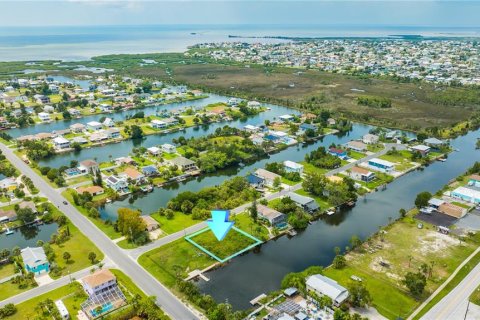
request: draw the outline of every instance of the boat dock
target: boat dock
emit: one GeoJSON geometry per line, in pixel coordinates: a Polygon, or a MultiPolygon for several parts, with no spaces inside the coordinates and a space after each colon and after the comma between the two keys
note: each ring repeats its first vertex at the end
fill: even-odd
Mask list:
{"type": "Polygon", "coordinates": [[[261,294],[250,301],[249,303],[254,306],[255,305],[259,303],[259,301],[267,297],[268,296],[264,293],[261,294]]]}

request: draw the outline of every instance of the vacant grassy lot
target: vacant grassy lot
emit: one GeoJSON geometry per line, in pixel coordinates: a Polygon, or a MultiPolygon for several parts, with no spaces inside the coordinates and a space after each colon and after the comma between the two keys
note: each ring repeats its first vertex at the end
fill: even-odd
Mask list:
{"type": "Polygon", "coordinates": [[[166,216],[162,216],[157,213],[151,215],[155,220],[159,222],[161,230],[168,234],[174,233],[178,231],[182,230],[188,227],[201,222],[201,221],[197,220],[193,220],[191,215],[187,215],[181,212],[175,212],[173,218],[171,219],[166,218],[166,216]]]}
{"type": "Polygon", "coordinates": [[[373,297],[373,304],[381,314],[390,319],[394,319],[400,316],[405,318],[442,283],[443,283],[462,261],[472,253],[477,244],[466,242],[461,242],[456,238],[436,232],[433,226],[425,224],[423,229],[417,229],[417,220],[408,217],[387,227],[386,233],[381,233],[364,243],[361,249],[347,255],[347,267],[341,270],[329,268],[324,271],[326,275],[336,280],[343,285],[348,285],[351,275],[360,276],[373,297]],[[427,273],[427,285],[423,294],[419,297],[413,297],[402,283],[406,272],[418,272],[422,264],[432,268],[431,274],[427,273]],[[387,264],[383,267],[380,262],[387,264]]]}
{"type": "Polygon", "coordinates": [[[15,267],[13,263],[11,263],[4,265],[0,265],[0,279],[2,279],[10,276],[14,274],[15,272],[15,267]]]}

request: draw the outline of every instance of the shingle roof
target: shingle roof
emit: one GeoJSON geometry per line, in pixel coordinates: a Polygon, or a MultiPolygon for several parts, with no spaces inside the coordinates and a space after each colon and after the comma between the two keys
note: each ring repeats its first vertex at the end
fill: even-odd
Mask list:
{"type": "Polygon", "coordinates": [[[45,263],[49,261],[48,260],[42,247],[36,247],[32,248],[28,247],[21,250],[21,255],[23,260],[25,264],[31,267],[34,267],[45,263]]]}

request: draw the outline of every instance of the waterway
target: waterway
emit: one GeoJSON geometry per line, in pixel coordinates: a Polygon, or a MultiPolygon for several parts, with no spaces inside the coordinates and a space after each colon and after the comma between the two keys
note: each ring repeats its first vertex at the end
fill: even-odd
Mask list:
{"type": "Polygon", "coordinates": [[[52,234],[53,234],[58,230],[58,224],[54,223],[36,226],[24,226],[14,230],[13,229],[14,233],[10,235],[6,235],[5,233],[0,234],[0,250],[5,249],[12,249],[17,246],[21,248],[30,247],[37,247],[37,241],[41,240],[45,242],[50,240],[52,234]]]}
{"type": "Polygon", "coordinates": [[[414,199],[419,192],[426,191],[435,192],[440,189],[452,179],[463,173],[476,161],[480,161],[480,151],[474,149],[476,138],[480,136],[480,131],[475,131],[452,141],[452,147],[461,151],[451,153],[446,162],[436,162],[428,166],[422,171],[416,171],[403,176],[391,183],[386,190],[368,195],[365,200],[359,199],[355,207],[332,216],[327,216],[311,225],[304,231],[292,238],[283,237],[262,245],[260,252],[256,253],[252,252],[234,259],[225,267],[208,273],[209,282],[200,281],[198,284],[202,291],[211,295],[219,302],[227,300],[237,309],[250,307],[249,301],[260,294],[266,292],[279,289],[283,277],[288,273],[301,271],[312,265],[328,266],[334,258],[334,247],[345,248],[349,243],[351,236],[356,235],[364,239],[374,233],[381,226],[388,224],[390,218],[398,218],[400,208],[407,209],[413,207],[414,199]]]}

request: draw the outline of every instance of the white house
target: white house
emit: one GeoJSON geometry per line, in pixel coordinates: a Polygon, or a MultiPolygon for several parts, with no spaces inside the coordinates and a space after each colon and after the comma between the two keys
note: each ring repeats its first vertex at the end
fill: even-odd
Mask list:
{"type": "Polygon", "coordinates": [[[103,122],[103,125],[106,127],[110,128],[115,126],[115,121],[114,123],[113,119],[107,117],[103,122]]]}
{"type": "Polygon", "coordinates": [[[362,137],[362,139],[363,143],[368,144],[375,144],[379,142],[379,136],[372,134],[367,134],[362,137]]]}
{"type": "Polygon", "coordinates": [[[311,291],[312,292],[319,296],[327,296],[332,299],[334,305],[338,306],[344,302],[348,298],[349,294],[348,290],[339,284],[335,281],[329,278],[319,274],[314,275],[310,276],[306,279],[306,284],[307,292],[311,291]]]}
{"type": "Polygon", "coordinates": [[[279,119],[284,122],[286,122],[290,121],[294,119],[294,116],[288,114],[286,115],[279,116],[279,119]]]}
{"type": "Polygon", "coordinates": [[[38,114],[39,119],[43,122],[47,122],[51,120],[50,116],[51,115],[45,112],[41,112],[39,113],[38,114]]]}
{"type": "Polygon", "coordinates": [[[273,186],[275,179],[281,179],[281,176],[277,174],[261,168],[255,171],[255,175],[260,178],[262,178],[265,182],[265,184],[269,186],[273,186]]]}
{"type": "Polygon", "coordinates": [[[103,293],[104,292],[108,291],[117,286],[117,281],[115,276],[107,269],[100,269],[94,273],[87,276],[81,279],[82,286],[86,293],[90,296],[95,296],[103,293]]]}
{"type": "Polygon", "coordinates": [[[109,187],[117,192],[124,192],[128,191],[128,185],[126,179],[117,177],[113,175],[106,178],[105,181],[108,187],[109,187]]]}
{"type": "Polygon", "coordinates": [[[86,127],[85,126],[85,125],[80,123],[77,123],[70,125],[70,130],[75,133],[79,133],[84,131],[86,127]]]}
{"type": "Polygon", "coordinates": [[[151,127],[157,129],[162,129],[167,127],[167,123],[163,121],[155,119],[150,122],[151,127]]]}
{"type": "Polygon", "coordinates": [[[87,123],[87,127],[88,129],[96,131],[101,129],[102,128],[102,124],[96,121],[92,121],[87,123]]]}
{"type": "Polygon", "coordinates": [[[304,166],[298,163],[291,161],[287,160],[283,162],[283,164],[286,172],[298,172],[299,174],[303,174],[303,172],[304,166]]]}
{"type": "Polygon", "coordinates": [[[121,129],[112,127],[105,130],[106,133],[108,138],[111,139],[115,139],[120,137],[120,130],[121,129]]]}
{"type": "Polygon", "coordinates": [[[54,107],[50,105],[45,105],[43,109],[44,112],[49,113],[53,113],[54,111],[54,107]]]}
{"type": "Polygon", "coordinates": [[[155,156],[158,156],[160,154],[161,150],[160,148],[153,146],[155,147],[151,147],[147,148],[147,151],[151,154],[155,156]]]}
{"type": "Polygon", "coordinates": [[[247,107],[252,108],[258,108],[262,105],[257,101],[248,101],[247,106],[247,107]]]}
{"type": "Polygon", "coordinates": [[[70,147],[70,141],[67,139],[61,136],[59,136],[55,138],[54,137],[53,141],[55,148],[60,149],[65,149],[70,147]]]}
{"type": "Polygon", "coordinates": [[[394,170],[395,166],[395,164],[391,162],[381,159],[377,158],[373,158],[373,159],[368,160],[368,165],[374,169],[379,170],[383,172],[390,172],[394,170]]]}
{"type": "Polygon", "coordinates": [[[163,152],[172,154],[175,153],[176,153],[176,147],[170,144],[169,144],[166,143],[161,146],[163,152]]]}

